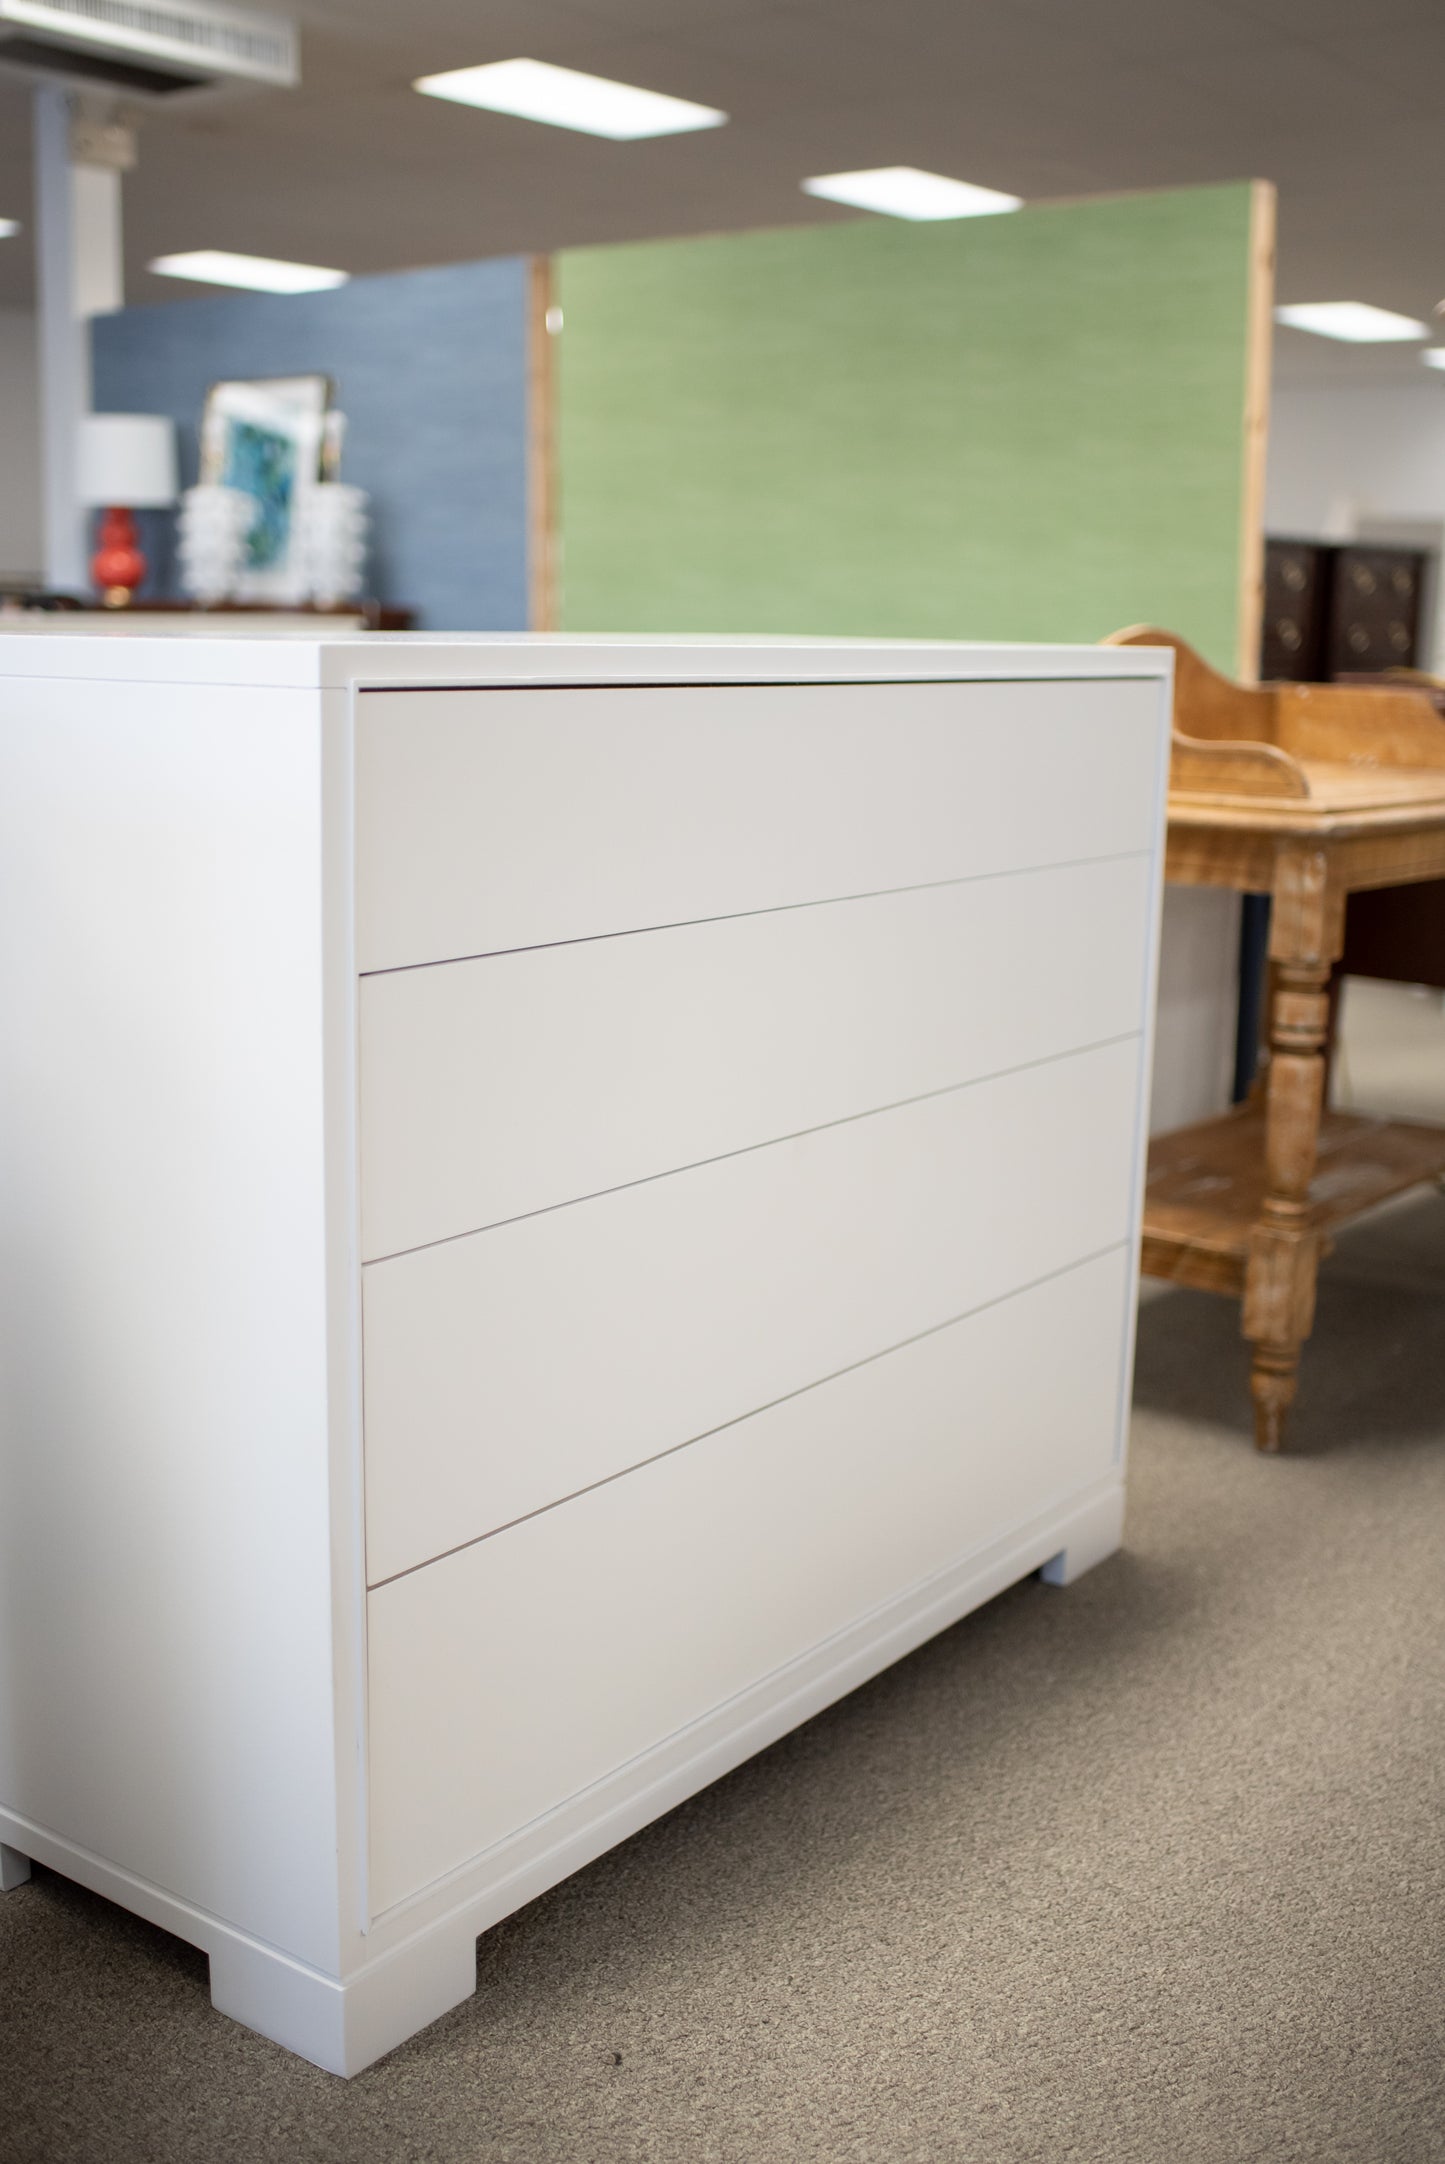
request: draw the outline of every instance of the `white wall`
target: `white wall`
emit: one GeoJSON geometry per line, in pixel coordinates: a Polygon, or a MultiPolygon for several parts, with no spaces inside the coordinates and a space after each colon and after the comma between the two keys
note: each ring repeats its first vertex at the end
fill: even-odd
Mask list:
{"type": "Polygon", "coordinates": [[[1158,989],[1158,1009],[1150,1115],[1150,1133],[1166,1132],[1214,1116],[1229,1104],[1233,1075],[1237,1006],[1240,899],[1236,894],[1211,889],[1171,886],[1165,888],[1158,989]]]}
{"type": "MultiPolygon", "coordinates": [[[[1271,410],[1265,528],[1271,534],[1332,540],[1381,539],[1439,548],[1445,520],[1445,371],[1429,374],[1422,368],[1420,382],[1275,383],[1271,410]]],[[[1431,668],[1445,666],[1445,627],[1438,614],[1422,658],[1431,668]]]]}
{"type": "Polygon", "coordinates": [[[41,514],[40,435],[35,319],[29,311],[0,308],[0,579],[39,576],[43,555],[41,514]]]}
{"type": "Polygon", "coordinates": [[[1445,370],[1429,374],[1422,368],[1420,383],[1275,383],[1270,420],[1266,508],[1267,531],[1332,538],[1331,530],[1349,524],[1339,538],[1352,538],[1354,520],[1361,510],[1413,518],[1445,519],[1445,370]]]}

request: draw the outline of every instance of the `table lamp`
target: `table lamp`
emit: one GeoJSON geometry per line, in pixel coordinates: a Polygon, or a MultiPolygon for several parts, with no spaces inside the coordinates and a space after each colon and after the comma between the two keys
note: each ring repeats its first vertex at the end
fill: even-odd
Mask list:
{"type": "Polygon", "coordinates": [[[147,566],[132,513],[137,509],[168,506],[177,496],[175,424],[169,417],[137,414],[101,414],[85,417],[81,424],[80,461],[80,492],[83,503],[103,509],[98,544],[91,566],[91,575],[107,607],[127,606],[145,577],[147,566]]]}

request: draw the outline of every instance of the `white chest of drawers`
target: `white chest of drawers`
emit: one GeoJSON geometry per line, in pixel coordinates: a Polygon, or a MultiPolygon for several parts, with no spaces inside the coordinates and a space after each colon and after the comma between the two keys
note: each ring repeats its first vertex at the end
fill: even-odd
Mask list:
{"type": "Polygon", "coordinates": [[[0,1358],[0,1839],[10,1882],[38,1858],[205,1948],[216,2005],[332,2070],[353,2073],[471,1991],[476,1933],[995,1592],[1040,1565],[1064,1580],[1118,1544],[1168,733],[1168,656],[1135,650],[397,640],[82,638],[0,637],[0,1358]]]}

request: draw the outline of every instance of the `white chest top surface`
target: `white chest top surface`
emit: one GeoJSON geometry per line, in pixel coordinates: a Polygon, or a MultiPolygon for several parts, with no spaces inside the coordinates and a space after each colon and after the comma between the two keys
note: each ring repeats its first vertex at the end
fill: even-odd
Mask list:
{"type": "Polygon", "coordinates": [[[293,630],[269,629],[264,636],[229,635],[195,618],[157,631],[153,620],[117,618],[81,633],[68,631],[63,613],[0,620],[0,674],[111,681],[280,685],[304,688],[501,683],[853,681],[1166,677],[1173,665],[1168,650],[1087,646],[762,638],[733,639],[534,634],[324,633],[303,622],[293,630]]]}

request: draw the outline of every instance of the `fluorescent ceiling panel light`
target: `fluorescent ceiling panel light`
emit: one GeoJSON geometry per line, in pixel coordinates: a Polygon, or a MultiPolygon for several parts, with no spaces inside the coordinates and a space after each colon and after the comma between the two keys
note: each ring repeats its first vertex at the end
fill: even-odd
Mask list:
{"type": "Polygon", "coordinates": [[[1020,209],[1022,198],[910,167],[901,166],[818,176],[802,181],[803,191],[817,197],[910,220],[939,220],[996,214],[1020,209]]]}
{"type": "Polygon", "coordinates": [[[215,250],[204,250],[161,256],[148,265],[153,273],[203,283],[268,292],[292,294],[333,288],[347,282],[349,274],[337,269],[215,250]]]}
{"type": "Polygon", "coordinates": [[[725,123],[728,114],[692,102],[531,59],[520,58],[418,78],[412,86],[423,94],[616,140],[631,140],[711,128],[725,123]]]}
{"type": "Polygon", "coordinates": [[[1428,337],[1428,327],[1423,323],[1396,313],[1358,302],[1348,301],[1282,306],[1275,309],[1276,319],[1282,324],[1321,336],[1354,343],[1400,342],[1428,337]]]}
{"type": "Polygon", "coordinates": [[[1422,356],[1424,363],[1432,368],[1445,370],[1445,347],[1434,347],[1427,350],[1422,356]]]}
{"type": "Polygon", "coordinates": [[[14,219],[0,218],[0,238],[11,237],[17,234],[21,229],[20,222],[14,219]]]}

